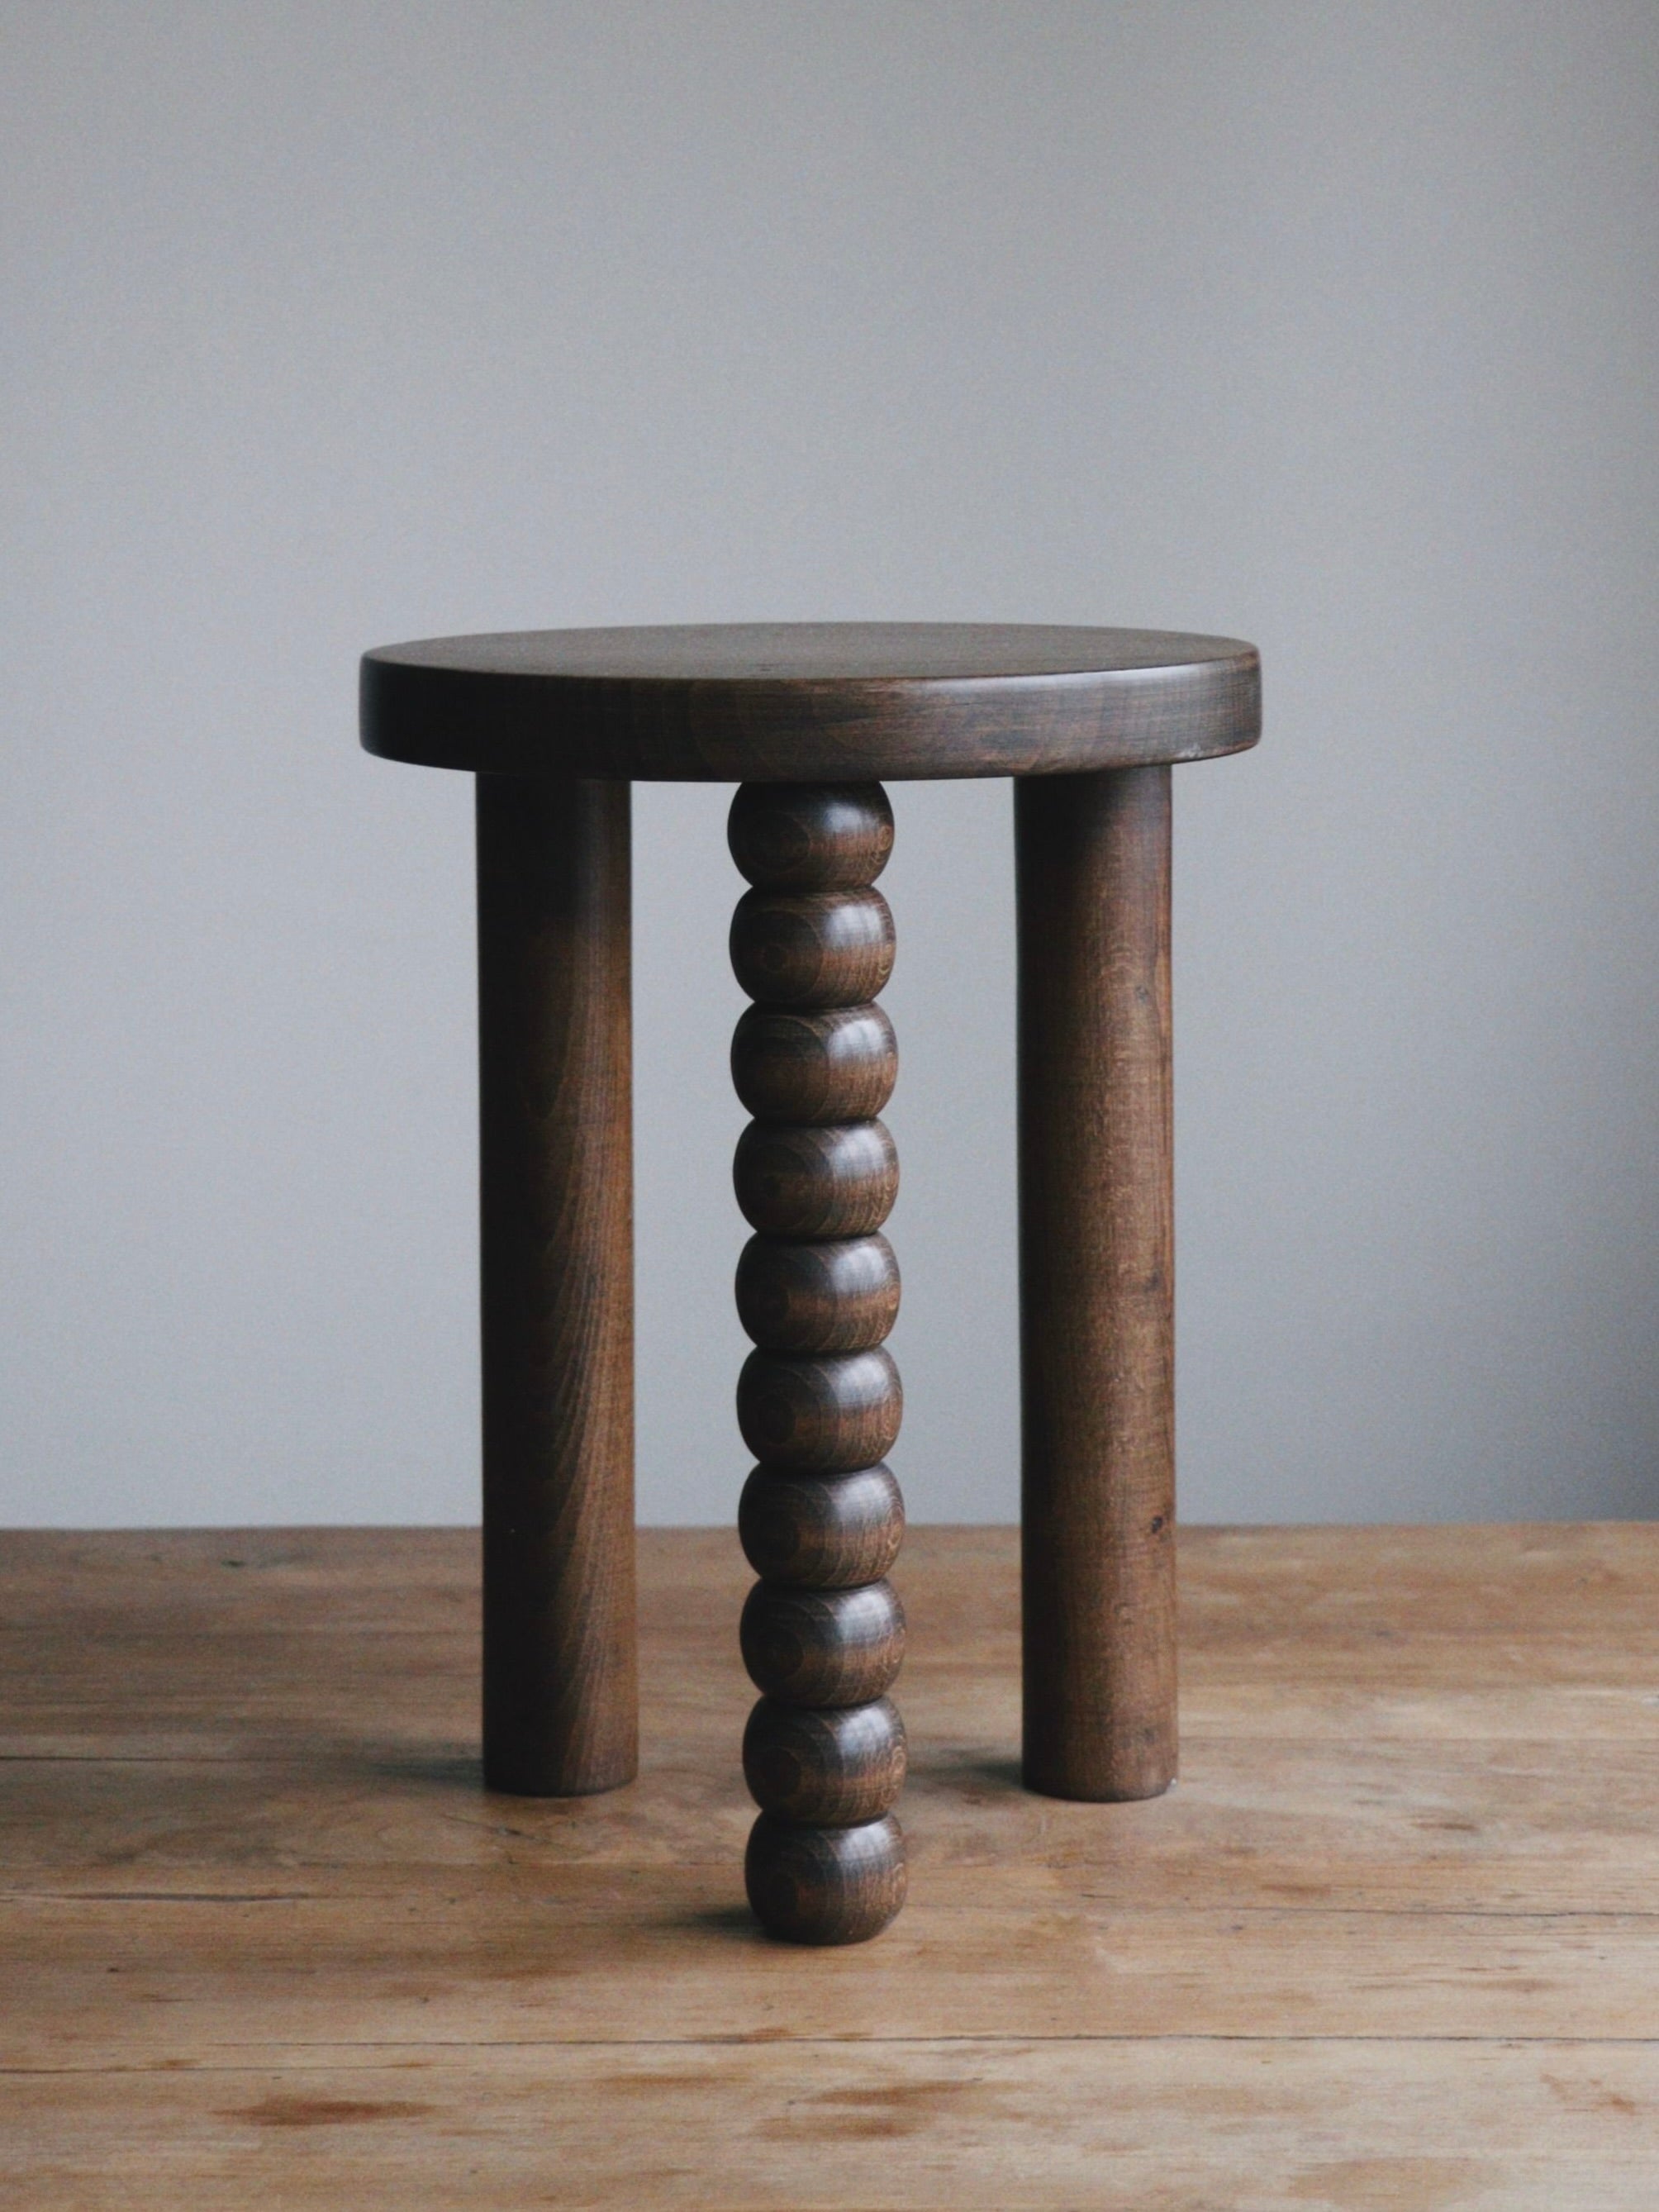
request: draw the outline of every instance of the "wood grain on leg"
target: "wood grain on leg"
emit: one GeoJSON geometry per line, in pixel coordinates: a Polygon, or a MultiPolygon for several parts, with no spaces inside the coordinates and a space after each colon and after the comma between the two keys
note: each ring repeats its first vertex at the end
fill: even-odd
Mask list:
{"type": "Polygon", "coordinates": [[[897,1437],[903,1402],[896,1367],[882,1346],[899,1310],[899,1269],[879,1226],[896,1188],[896,1157],[878,1115],[897,1073],[892,1030],[872,1000],[890,975],[895,946],[891,915],[872,884],[892,848],[893,816],[879,785],[743,786],[732,807],[727,836],[734,860],[754,887],[738,904],[730,941],[734,973],[756,1003],[739,1021],[732,1051],[734,1084],[757,1120],[739,1146],[734,1181],[756,1231],[738,1266],[738,1316],[755,1345],[738,1384],[738,1426],[757,1461],[739,1508],[744,1549],[761,1577],[744,1606],[739,1641],[747,1673],[763,1695],[744,1736],[744,1771],[760,1809],[745,1855],[745,1886],[755,1914],[773,1936],[817,1946],[863,1942],[885,1929],[901,1908],[907,1881],[902,1832],[890,1814],[906,1771],[904,1728],[886,1694],[903,1659],[905,1615],[885,1576],[903,1533],[902,1501],[884,1456],[897,1437]]]}
{"type": "Polygon", "coordinates": [[[631,1781],[638,1765],[633,1495],[633,1339],[629,786],[601,781],[483,775],[477,791],[484,1531],[484,1759],[489,1786],[529,1796],[575,1796],[631,1781]]]}
{"type": "Polygon", "coordinates": [[[1170,769],[1154,765],[1085,776],[1024,780],[1015,787],[1018,923],[1018,1044],[1024,1702],[1024,1771],[1028,1787],[1060,1797],[1117,1801],[1156,1796],[1173,1780],[1176,1766],[1170,963],[1170,769]]]}

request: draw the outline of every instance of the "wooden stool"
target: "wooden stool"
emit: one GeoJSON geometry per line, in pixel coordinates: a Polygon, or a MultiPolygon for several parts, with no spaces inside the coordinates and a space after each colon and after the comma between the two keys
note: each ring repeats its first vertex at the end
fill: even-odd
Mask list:
{"type": "Polygon", "coordinates": [[[738,1313],[756,1346],[738,1383],[738,1425],[757,1461],[738,1509],[743,1546],[758,1576],[739,1627],[744,1662],[762,1694],[744,1739],[744,1770],[760,1808],[746,1858],[750,1903],[774,1934],[823,1944],[876,1935],[903,1902],[903,1840],[890,1811],[904,1776],[904,1729],[887,1695],[903,1654],[903,1611],[886,1577],[902,1534],[902,1503],[884,1458],[898,1434],[902,1393],[884,1341],[898,1310],[899,1273],[881,1228],[897,1190],[897,1158],[880,1116],[896,1074],[893,1030],[875,1001],[893,962],[892,918],[875,884],[893,842],[882,780],[1012,775],[1016,782],[1025,1784],[1059,1797],[1116,1801],[1158,1795],[1176,1773],[1169,902],[1170,764],[1247,748],[1259,735],[1259,658],[1240,641],[1152,632],[1019,625],[808,624],[552,631],[447,639],[377,649],[362,661],[362,741],[384,757],[477,772],[481,1102],[485,1780],[495,1790],[560,1796],[612,1789],[636,1773],[633,1467],[629,781],[737,781],[728,837],[749,890],[732,926],[732,964],[752,1000],[732,1041],[733,1081],[753,1120],[737,1147],[735,1188],[753,1234],[737,1271],[738,1313]]]}

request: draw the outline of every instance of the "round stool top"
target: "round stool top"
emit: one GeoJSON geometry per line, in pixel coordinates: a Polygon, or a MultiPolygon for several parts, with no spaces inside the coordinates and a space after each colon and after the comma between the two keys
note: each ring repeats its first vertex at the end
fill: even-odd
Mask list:
{"type": "Polygon", "coordinates": [[[1239,640],[1153,631],[1043,625],[848,623],[607,628],[478,635],[385,647],[367,653],[362,665],[362,741],[369,752],[404,762],[477,771],[651,780],[795,781],[938,778],[1074,772],[1207,757],[1249,747],[1260,735],[1260,671],[1256,649],[1239,640]]]}

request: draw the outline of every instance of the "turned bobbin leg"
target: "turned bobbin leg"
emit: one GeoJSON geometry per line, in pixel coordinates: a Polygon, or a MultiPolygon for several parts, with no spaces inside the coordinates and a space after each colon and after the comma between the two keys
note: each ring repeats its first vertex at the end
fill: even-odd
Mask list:
{"type": "Polygon", "coordinates": [[[629,980],[629,787],[626,783],[483,775],[477,780],[483,1449],[484,1768],[489,1786],[528,1796],[570,1796],[607,1790],[632,1779],[637,1766],[633,1499],[632,1241],[629,980]]]}
{"type": "Polygon", "coordinates": [[[743,1492],[738,1525],[746,1555],[760,1577],[744,1609],[740,1633],[744,1663],[762,1695],[744,1732],[744,1771],[761,1812],[750,1835],[744,1874],[753,1910],[772,1934],[817,1945],[856,1942],[878,1935],[901,1908],[906,1886],[902,1832],[890,1813],[906,1771],[903,1724],[886,1694],[903,1656],[904,1614],[885,1577],[903,1534],[902,1500],[884,1457],[898,1434],[902,1396],[892,1358],[881,1347],[897,1314],[900,1280],[891,1249],[878,1232],[897,1192],[896,1154],[878,1115],[892,1090],[897,1064],[891,1026],[873,1001],[890,973],[894,939],[890,910],[873,886],[892,846],[892,815],[878,784],[742,787],[728,825],[732,857],[752,886],[733,916],[731,956],[738,981],[756,1003],[739,1021],[732,1047],[734,1085],[754,1119],[739,1142],[733,1170],[738,1203],[754,1231],[737,1271],[738,1315],[756,1346],[738,1385],[738,1425],[757,1462],[743,1492]]]}
{"type": "Polygon", "coordinates": [[[1169,1786],[1176,1765],[1170,975],[1170,769],[1152,766],[1079,776],[1032,776],[1016,783],[1023,1476],[1024,1775],[1029,1788],[1059,1796],[1102,1801],[1151,1797],[1169,1786]]]}

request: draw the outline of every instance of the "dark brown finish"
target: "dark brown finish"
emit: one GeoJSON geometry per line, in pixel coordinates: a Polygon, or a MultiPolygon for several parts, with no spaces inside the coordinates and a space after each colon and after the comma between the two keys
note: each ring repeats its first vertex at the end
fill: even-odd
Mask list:
{"type": "Polygon", "coordinates": [[[365,656],[362,672],[362,738],[369,751],[418,763],[492,772],[582,774],[631,779],[797,782],[1069,773],[1209,757],[1253,744],[1260,730],[1260,672],[1255,649],[1241,641],[1172,633],[1036,625],[830,623],[563,630],[432,640],[381,647],[365,656]]]}
{"type": "Polygon", "coordinates": [[[745,1108],[758,1119],[799,1124],[850,1122],[877,1117],[891,1096],[897,1073],[896,1044],[890,1021],[878,1006],[863,1004],[805,1012],[753,1006],[740,1018],[734,1031],[731,1058],[733,1086],[745,1108]]]}
{"type": "Polygon", "coordinates": [[[763,1697],[751,1712],[743,1741],[743,1770],[751,1794],[763,1810],[800,1824],[835,1826],[860,1825],[888,1813],[902,1790],[906,1771],[906,1739],[902,1721],[890,1700],[884,1696],[866,1705],[827,1711],[805,1708],[763,1697]]]}
{"type": "Polygon", "coordinates": [[[788,1358],[757,1351],[750,1355],[739,1376],[737,1406],[739,1429],[750,1450],[768,1467],[808,1474],[835,1474],[870,1467],[886,1457],[896,1439],[902,1413],[902,1389],[894,1361],[883,1348],[815,1358],[788,1358]]]}
{"type": "Polygon", "coordinates": [[[631,1586],[626,1394],[626,855],[591,779],[741,780],[727,834],[750,884],[732,927],[733,969],[755,1001],[733,1038],[733,1082],[755,1120],[738,1145],[733,1185],[756,1237],[739,1267],[739,1311],[757,1346],[739,1382],[739,1423],[760,1463],[744,1496],[743,1540],[769,1584],[853,1591],[881,1579],[902,1531],[896,1487],[883,1466],[902,1413],[897,1373],[881,1346],[897,1306],[897,1270],[878,1231],[897,1191],[897,1159],[878,1115],[897,1074],[892,1029],[874,1001],[891,970],[892,921],[874,884],[893,844],[883,777],[1016,776],[1020,894],[1023,1424],[1026,1517],[1027,1777],[1034,1787],[1088,1798],[1153,1795],[1174,1773],[1167,764],[1243,749],[1259,735],[1260,663],[1243,641],[1173,633],[989,624],[786,624],[526,633],[382,647],[362,663],[362,743],[388,757],[479,770],[484,1139],[489,1776],[522,1789],[596,1788],[633,1771],[616,1717],[632,1700],[619,1657],[631,1586]]]}
{"type": "Polygon", "coordinates": [[[737,1188],[765,1221],[792,1217],[793,1235],[757,1234],[743,1252],[736,1284],[740,1319],[757,1346],[738,1380],[738,1425],[757,1458],[738,1513],[744,1548],[763,1575],[744,1607],[739,1640],[750,1675],[763,1693],[744,1737],[744,1770],[761,1809],[744,1863],[750,1900],[764,1927],[789,1940],[822,1943],[860,1940],[885,1927],[903,1897],[902,1838],[887,1814],[903,1782],[903,1727],[884,1695],[903,1657],[904,1613],[884,1576],[902,1537],[902,1499],[883,1458],[897,1435],[903,1402],[896,1367],[880,1346],[897,1314],[900,1288],[896,1257],[877,1228],[897,1184],[891,1138],[872,1117],[886,1099],[896,1065],[890,1026],[869,1000],[890,975],[895,939],[886,902],[867,887],[891,851],[892,813],[880,786],[740,788],[731,811],[728,842],[754,888],[739,905],[732,935],[732,968],[757,1005],[739,1021],[732,1054],[735,1082],[750,1109],[785,1131],[775,1145],[753,1124],[738,1147],[737,1188]],[[823,1233],[848,1213],[862,1217],[857,1237],[823,1233]],[[779,1000],[823,1009],[806,1014],[776,1012],[779,1000]],[[789,1124],[842,1124],[825,1132],[789,1124]]]}
{"type": "Polygon", "coordinates": [[[885,1580],[851,1589],[787,1589],[757,1582],[744,1605],[738,1636],[745,1667],[758,1690],[796,1705],[828,1708],[860,1704],[884,1694],[897,1676],[903,1657],[907,1629],[902,1607],[890,1585],[885,1580]]]}
{"type": "Polygon", "coordinates": [[[1154,767],[1018,785],[1019,1174],[1024,1608],[1024,1776],[1029,1787],[1058,1796],[1105,1800],[1146,1798],[1166,1789],[1176,1770],[1173,1413],[1173,1297],[1170,977],[1170,774],[1154,767]]]}
{"type": "Polygon", "coordinates": [[[728,815],[727,842],[733,861],[750,884],[781,894],[857,889],[874,884],[890,857],[895,832],[890,801],[878,782],[799,785],[745,784],[735,796],[728,815]]]}
{"type": "Polygon", "coordinates": [[[896,1202],[899,1180],[896,1149],[884,1122],[871,1119],[850,1124],[797,1127],[753,1121],[738,1141],[732,1166],[737,1200],[747,1221],[756,1231],[785,1237],[842,1237],[866,1235],[879,1228],[896,1202]]]}
{"type": "Polygon", "coordinates": [[[906,1524],[901,1491],[890,1468],[882,1464],[848,1474],[828,1476],[791,1475],[757,1466],[751,1473],[740,1498],[738,1528],[746,1558],[763,1580],[807,1588],[850,1588],[884,1578],[897,1556],[906,1524]]]}
{"type": "Polygon", "coordinates": [[[626,786],[591,781],[480,778],[477,815],[481,1127],[485,1779],[490,1787],[533,1796],[574,1796],[612,1788],[634,1778],[637,1759],[633,1502],[633,1329],[629,977],[629,794],[626,786]]]}
{"type": "Polygon", "coordinates": [[[731,930],[730,953],[736,980],[750,997],[764,1004],[818,1007],[853,1005],[875,998],[890,980],[895,952],[895,934],[890,912],[879,890],[866,887],[849,890],[792,893],[752,890],[737,905],[731,930]]]}
{"type": "Polygon", "coordinates": [[[758,1347],[779,1352],[846,1352],[875,1347],[889,1335],[898,1315],[901,1285],[896,1258],[885,1237],[878,1233],[860,1238],[812,1243],[756,1236],[740,1255],[736,1279],[737,1304],[742,1325],[758,1347]]]}
{"type": "Polygon", "coordinates": [[[745,1858],[745,1884],[752,1906],[769,1932],[788,1940],[820,1947],[869,1941],[887,1928],[902,1907],[908,1886],[902,1835],[891,1815],[857,1826],[799,1826],[763,1812],[753,1825],[745,1858]]]}

